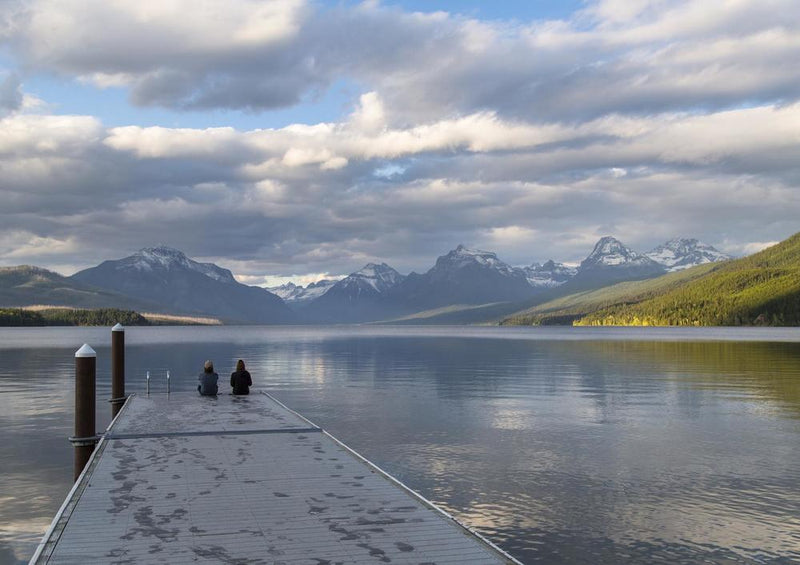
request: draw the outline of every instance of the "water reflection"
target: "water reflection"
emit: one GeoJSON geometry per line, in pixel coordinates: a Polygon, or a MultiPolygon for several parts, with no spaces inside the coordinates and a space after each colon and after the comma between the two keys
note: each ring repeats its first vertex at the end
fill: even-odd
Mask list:
{"type": "MultiPolygon", "coordinates": [[[[525,562],[569,563],[786,562],[800,559],[800,361],[797,332],[757,333],[761,340],[773,336],[782,342],[730,342],[743,334],[716,330],[661,333],[669,341],[632,340],[653,333],[477,330],[356,329],[153,329],[132,330],[128,338],[128,390],[144,392],[144,372],[151,371],[151,393],[165,391],[164,371],[171,370],[173,390],[192,390],[204,359],[212,358],[224,380],[238,358],[245,358],[257,386],[273,390],[276,395],[427,496],[495,540],[525,562]],[[718,341],[695,342],[699,336],[718,341]]],[[[39,346],[5,331],[0,342],[0,423],[12,439],[0,448],[0,563],[12,563],[27,557],[69,488],[71,453],[66,440],[72,425],[72,352],[89,337],[98,350],[98,398],[108,398],[108,332],[92,334],[76,330],[36,334],[39,346]]],[[[106,426],[108,406],[100,405],[97,423],[106,426]]]]}

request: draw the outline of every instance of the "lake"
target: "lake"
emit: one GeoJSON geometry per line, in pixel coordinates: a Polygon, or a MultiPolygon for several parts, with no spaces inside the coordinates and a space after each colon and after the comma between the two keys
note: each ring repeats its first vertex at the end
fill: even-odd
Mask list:
{"type": "MultiPolygon", "coordinates": [[[[145,371],[151,371],[151,394],[166,394],[165,372],[170,369],[172,390],[193,390],[204,360],[213,359],[224,386],[237,358],[245,359],[256,386],[266,390],[524,562],[599,564],[650,563],[791,563],[800,561],[800,329],[616,328],[362,327],[321,328],[237,327],[127,328],[127,392],[145,393],[145,371]]],[[[73,402],[74,352],[86,341],[98,351],[98,430],[109,423],[110,369],[109,328],[0,328],[0,425],[5,435],[0,447],[0,565],[26,562],[71,486],[73,402]]]]}

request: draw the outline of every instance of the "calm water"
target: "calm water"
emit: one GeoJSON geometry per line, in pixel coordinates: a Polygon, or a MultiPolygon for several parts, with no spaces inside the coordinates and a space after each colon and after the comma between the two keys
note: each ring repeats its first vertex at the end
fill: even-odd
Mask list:
{"type": "MultiPolygon", "coordinates": [[[[264,388],[527,563],[800,563],[800,330],[537,328],[376,328],[225,328],[128,328],[127,370],[129,391],[144,392],[144,371],[152,371],[151,394],[165,391],[164,371],[171,369],[173,390],[191,390],[204,359],[213,358],[220,373],[230,373],[236,359],[244,357],[258,387],[264,388]]],[[[98,399],[110,397],[108,329],[0,329],[0,462],[0,564],[26,561],[70,487],[73,389],[73,352],[85,341],[98,350],[98,399]]],[[[98,427],[109,422],[107,402],[98,402],[98,427]]]]}

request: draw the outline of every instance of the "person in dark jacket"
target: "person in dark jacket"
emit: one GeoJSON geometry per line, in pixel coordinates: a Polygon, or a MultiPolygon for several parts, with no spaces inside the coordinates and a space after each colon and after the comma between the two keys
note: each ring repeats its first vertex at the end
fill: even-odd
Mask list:
{"type": "Polygon", "coordinates": [[[252,386],[252,381],[250,373],[245,368],[245,363],[241,359],[237,361],[235,373],[234,371],[231,375],[230,384],[233,389],[232,394],[237,395],[249,395],[249,387],[252,386]]]}
{"type": "Polygon", "coordinates": [[[218,374],[214,370],[213,361],[207,360],[204,365],[204,370],[198,377],[199,384],[197,388],[199,393],[204,396],[216,396],[218,391],[218,374]]]}

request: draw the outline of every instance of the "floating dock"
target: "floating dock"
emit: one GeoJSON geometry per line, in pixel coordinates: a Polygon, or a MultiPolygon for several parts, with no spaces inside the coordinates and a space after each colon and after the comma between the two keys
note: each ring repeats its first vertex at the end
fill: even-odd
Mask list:
{"type": "Polygon", "coordinates": [[[106,431],[30,561],[39,564],[142,563],[327,564],[404,563],[425,564],[520,563],[418,495],[318,427],[261,390],[246,396],[201,397],[195,393],[130,397],[106,431]]]}

